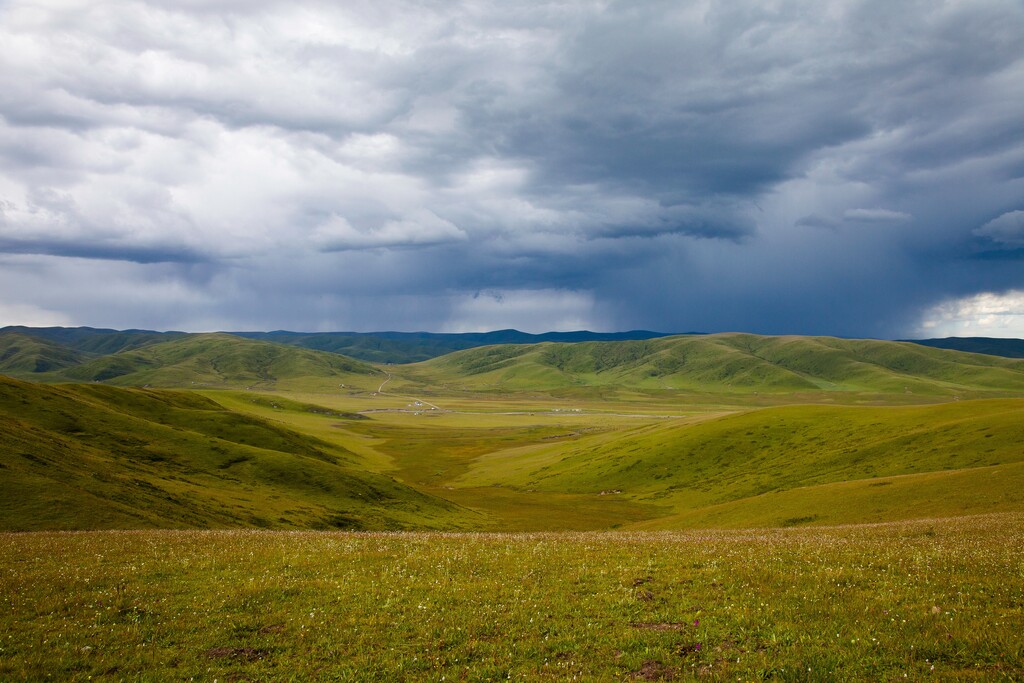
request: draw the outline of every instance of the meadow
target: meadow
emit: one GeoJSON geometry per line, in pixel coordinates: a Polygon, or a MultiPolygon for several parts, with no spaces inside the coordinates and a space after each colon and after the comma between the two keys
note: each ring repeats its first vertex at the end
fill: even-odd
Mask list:
{"type": "Polygon", "coordinates": [[[1022,680],[1024,667],[1024,361],[885,342],[737,335],[472,348],[411,365],[375,365],[325,352],[221,335],[70,334],[76,345],[9,335],[0,380],[0,680],[406,681],[505,680],[1022,680]]]}
{"type": "Polygon", "coordinates": [[[0,591],[6,627],[0,642],[0,676],[3,680],[432,681],[562,680],[606,681],[698,679],[723,680],[1019,680],[1024,674],[1024,518],[1011,514],[824,528],[638,533],[480,534],[221,531],[62,532],[0,535],[0,591]]]}

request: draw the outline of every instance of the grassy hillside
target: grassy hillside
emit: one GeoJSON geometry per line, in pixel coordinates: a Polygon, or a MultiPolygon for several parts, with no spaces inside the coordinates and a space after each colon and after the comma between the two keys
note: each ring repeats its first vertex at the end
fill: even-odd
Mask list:
{"type": "MultiPolygon", "coordinates": [[[[483,333],[375,332],[370,333],[344,332],[309,333],[284,331],[262,332],[229,332],[234,336],[341,354],[369,362],[401,364],[422,361],[459,350],[497,344],[532,344],[546,341],[567,342],[645,339],[666,336],[662,333],[643,331],[600,333],[585,331],[530,334],[511,329],[483,333]]],[[[13,332],[48,341],[83,353],[101,355],[128,350],[187,336],[184,332],[160,332],[144,330],[119,330],[84,327],[53,327],[37,328],[21,326],[0,328],[0,333],[13,332]]]]}
{"type": "Polygon", "coordinates": [[[1024,399],[950,403],[936,406],[889,408],[794,406],[757,410],[694,423],[679,421],[509,454],[495,453],[479,460],[454,483],[469,487],[502,485],[532,491],[623,496],[635,501],[661,504],[675,513],[646,526],[774,526],[802,523],[845,523],[1024,509],[1024,399]]]}
{"type": "Polygon", "coordinates": [[[69,328],[63,327],[53,327],[39,328],[20,326],[13,326],[0,329],[0,333],[10,331],[51,342],[82,353],[101,355],[137,348],[185,336],[184,332],[159,332],[144,330],[119,330],[84,327],[69,328]]]}
{"type": "Polygon", "coordinates": [[[267,387],[308,385],[337,390],[339,383],[355,382],[368,388],[376,386],[384,377],[383,373],[368,364],[334,354],[239,338],[225,334],[188,335],[190,336],[101,357],[44,377],[49,381],[100,382],[124,386],[139,386],[148,385],[168,387],[219,386],[256,386],[267,387]]]}
{"type": "Polygon", "coordinates": [[[76,365],[86,360],[89,356],[52,342],[11,331],[0,331],[0,374],[17,375],[27,375],[58,370],[76,365]]]}
{"type": "Polygon", "coordinates": [[[193,393],[117,388],[95,385],[54,387],[0,378],[0,530],[56,529],[234,527],[311,528],[448,528],[460,517],[453,505],[421,494],[386,477],[366,472],[358,457],[340,446],[300,434],[264,420],[227,411],[213,401],[193,393]]]}
{"type": "Polygon", "coordinates": [[[413,363],[441,356],[455,351],[499,344],[534,344],[548,341],[554,342],[613,341],[656,338],[668,335],[647,331],[634,331],[615,333],[597,333],[586,331],[532,334],[511,330],[500,330],[483,333],[374,332],[370,333],[339,332],[321,333],[304,333],[283,331],[267,332],[235,332],[237,336],[281,343],[341,354],[367,361],[382,363],[413,363]]]}
{"type": "Polygon", "coordinates": [[[415,366],[414,371],[423,382],[481,390],[549,390],[608,386],[712,392],[786,392],[831,391],[900,393],[947,397],[973,392],[1024,392],[1024,361],[929,348],[909,343],[817,337],[767,337],[744,334],[717,335],[672,337],[639,341],[490,347],[459,352],[415,366]]]}

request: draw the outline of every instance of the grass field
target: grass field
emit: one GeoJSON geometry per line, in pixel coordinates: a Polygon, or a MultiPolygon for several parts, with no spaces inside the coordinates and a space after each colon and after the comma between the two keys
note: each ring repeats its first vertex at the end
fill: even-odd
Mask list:
{"type": "Polygon", "coordinates": [[[750,531],[583,534],[377,534],[269,532],[102,532],[0,534],[0,590],[5,626],[0,642],[0,676],[3,680],[410,681],[561,680],[614,681],[704,678],[715,680],[1020,680],[1024,672],[1024,519],[1017,514],[864,526],[750,531]]]}
{"type": "Polygon", "coordinates": [[[1022,680],[1024,675],[1024,372],[1021,362],[884,342],[722,335],[599,344],[486,347],[411,366],[376,366],[320,352],[216,335],[197,335],[165,341],[142,334],[82,337],[79,343],[124,345],[112,356],[8,335],[2,352],[12,371],[40,380],[83,379],[89,383],[48,385],[0,377],[0,529],[30,533],[0,533],[0,680],[408,681],[503,680],[1022,680]]]}

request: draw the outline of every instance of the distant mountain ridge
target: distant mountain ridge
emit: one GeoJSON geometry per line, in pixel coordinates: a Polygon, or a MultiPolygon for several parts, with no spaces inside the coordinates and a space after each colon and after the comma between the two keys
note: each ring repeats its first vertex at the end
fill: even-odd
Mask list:
{"type": "Polygon", "coordinates": [[[401,364],[418,362],[445,355],[452,352],[485,346],[508,344],[533,344],[545,342],[573,342],[642,340],[665,337],[672,334],[642,330],[611,333],[601,333],[586,331],[554,332],[531,334],[512,329],[478,333],[382,332],[361,333],[349,332],[303,333],[284,331],[262,332],[233,332],[236,336],[288,344],[306,348],[337,353],[372,362],[401,364]]]}
{"type": "MultiPolygon", "coordinates": [[[[507,329],[481,333],[382,332],[323,332],[309,333],[280,330],[268,332],[249,331],[224,333],[237,337],[271,342],[338,354],[369,362],[402,364],[423,361],[460,350],[498,344],[530,344],[544,342],[618,341],[660,338],[671,334],[643,330],[609,333],[580,331],[533,334],[507,329]]],[[[82,353],[102,355],[140,348],[153,344],[199,334],[174,331],[124,330],[84,327],[71,328],[11,326],[0,328],[0,336],[14,333],[45,340],[82,353]]]]}
{"type": "MultiPolygon", "coordinates": [[[[224,332],[233,336],[334,353],[369,362],[401,364],[425,361],[457,351],[486,346],[509,344],[521,345],[548,342],[569,343],[599,341],[639,341],[674,336],[692,336],[706,334],[699,332],[669,333],[640,330],[607,333],[586,331],[552,332],[532,334],[511,329],[471,333],[397,332],[296,332],[284,330],[224,332]]],[[[8,326],[0,329],[0,336],[15,333],[52,342],[81,353],[103,355],[197,334],[174,331],[163,332],[137,329],[121,330],[85,327],[44,327],[8,326]]],[[[897,340],[931,347],[1012,358],[1024,358],[1024,340],[1011,338],[969,337],[951,337],[939,339],[911,339],[897,340]]],[[[0,373],[4,369],[0,360],[0,373]]]]}
{"type": "Polygon", "coordinates": [[[919,340],[905,340],[915,343],[936,348],[999,356],[1013,358],[1024,358],[1024,340],[1013,338],[967,337],[949,337],[942,338],[919,340]]]}

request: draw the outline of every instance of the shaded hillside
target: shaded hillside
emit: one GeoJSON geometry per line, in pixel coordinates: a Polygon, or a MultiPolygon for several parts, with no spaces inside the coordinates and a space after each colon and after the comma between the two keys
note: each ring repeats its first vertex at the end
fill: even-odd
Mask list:
{"type": "Polygon", "coordinates": [[[67,369],[40,377],[50,381],[103,382],[117,385],[179,387],[206,386],[242,386],[257,385],[265,387],[309,383],[311,387],[337,388],[339,382],[363,381],[369,385],[383,376],[380,371],[365,363],[334,354],[239,338],[225,334],[202,334],[189,336],[101,357],[67,369]]]}
{"type": "Polygon", "coordinates": [[[184,332],[159,332],[144,330],[119,330],[84,327],[69,328],[61,327],[33,328],[35,327],[13,326],[0,329],[0,334],[9,331],[52,342],[76,351],[88,354],[104,355],[137,348],[186,336],[184,332]]]}
{"type": "Polygon", "coordinates": [[[99,385],[47,386],[0,377],[0,530],[58,529],[232,527],[316,528],[434,528],[450,526],[458,516],[452,505],[422,494],[382,476],[363,471],[357,457],[345,449],[250,416],[236,414],[194,393],[107,387],[99,385]]]}
{"type": "Polygon", "coordinates": [[[534,344],[544,342],[620,341],[663,337],[668,335],[647,331],[633,331],[617,333],[598,333],[585,331],[530,334],[510,329],[490,332],[449,334],[421,332],[384,332],[362,333],[343,332],[321,333],[301,333],[284,331],[266,332],[234,332],[238,336],[293,345],[317,350],[333,352],[372,362],[401,364],[423,361],[456,351],[498,344],[534,344]]]}
{"type": "Polygon", "coordinates": [[[541,389],[555,390],[579,387],[620,386],[641,389],[672,389],[714,392],[738,392],[851,391],[952,396],[964,392],[1024,392],[1024,361],[929,348],[909,343],[820,337],[768,337],[746,334],[718,334],[698,336],[681,336],[641,341],[489,347],[459,352],[415,366],[414,371],[423,382],[478,389],[513,390],[541,389]]]}
{"type": "MultiPolygon", "coordinates": [[[[510,329],[483,333],[375,332],[370,333],[348,332],[309,333],[284,331],[262,332],[227,332],[234,336],[335,353],[370,362],[399,364],[423,361],[459,350],[497,344],[533,344],[547,341],[558,342],[602,341],[644,339],[668,336],[662,333],[643,331],[600,333],[585,331],[530,334],[510,329]]],[[[0,333],[10,331],[55,343],[80,352],[99,355],[115,353],[193,335],[182,332],[160,332],[144,330],[119,330],[84,327],[71,328],[59,327],[36,328],[21,326],[0,328],[0,333]]]]}
{"type": "Polygon", "coordinates": [[[52,342],[11,331],[1,331],[0,336],[0,374],[19,375],[27,375],[58,370],[80,364],[89,356],[52,342]]]}
{"type": "Polygon", "coordinates": [[[918,340],[906,340],[913,343],[931,347],[1012,358],[1024,358],[1024,340],[1011,338],[970,337],[966,338],[956,337],[949,338],[918,340]]]}
{"type": "Polygon", "coordinates": [[[646,526],[774,526],[799,523],[845,523],[1024,509],[1024,399],[1004,399],[894,408],[791,406],[757,410],[696,423],[678,421],[516,454],[506,459],[499,454],[481,460],[456,482],[462,486],[510,486],[520,490],[568,493],[612,493],[642,502],[661,503],[675,512],[646,526]]]}

